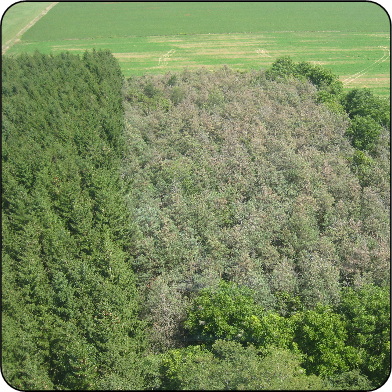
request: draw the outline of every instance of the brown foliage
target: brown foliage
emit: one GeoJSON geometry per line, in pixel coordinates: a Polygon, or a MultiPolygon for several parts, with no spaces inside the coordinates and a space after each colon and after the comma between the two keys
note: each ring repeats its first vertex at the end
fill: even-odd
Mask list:
{"type": "Polygon", "coordinates": [[[347,115],[332,112],[317,100],[317,90],[313,85],[297,80],[282,82],[267,80],[261,71],[238,73],[226,67],[213,73],[203,69],[192,72],[186,70],[174,78],[172,74],[129,79],[124,86],[125,95],[135,97],[126,104],[130,163],[124,165],[124,175],[128,176],[134,185],[130,192],[130,200],[141,237],[136,244],[135,265],[143,264],[146,280],[164,272],[168,273],[190,293],[221,278],[251,284],[256,273],[268,283],[270,292],[286,291],[309,298],[308,304],[336,302],[340,284],[367,281],[386,281],[388,257],[389,196],[386,138],[384,133],[379,142],[379,153],[374,155],[372,170],[366,174],[367,188],[363,188],[364,180],[358,178],[350,160],[355,151],[345,135],[349,122],[347,115]],[[146,86],[155,109],[146,111],[144,97],[146,86]],[[150,227],[141,223],[151,221],[150,227]]]}

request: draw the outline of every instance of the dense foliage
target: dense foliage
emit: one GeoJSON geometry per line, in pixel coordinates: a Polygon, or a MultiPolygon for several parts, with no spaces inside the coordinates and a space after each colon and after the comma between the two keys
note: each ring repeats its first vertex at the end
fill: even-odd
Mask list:
{"type": "Polygon", "coordinates": [[[370,389],[380,386],[388,376],[390,364],[389,285],[389,104],[366,90],[344,91],[336,75],[321,67],[280,57],[268,71],[236,72],[226,67],[211,73],[205,69],[122,79],[118,65],[109,52],[93,51],[80,57],[65,53],[57,57],[38,54],[3,59],[2,200],[3,311],[2,372],[12,386],[24,389],[370,389]]]}
{"type": "Polygon", "coordinates": [[[138,387],[140,375],[135,354],[142,347],[134,335],[141,332],[138,320],[139,299],[129,257],[129,215],[124,200],[119,170],[124,148],[123,133],[122,79],[118,64],[109,52],[92,52],[81,58],[67,54],[55,57],[38,54],[3,59],[2,186],[2,226],[3,328],[2,332],[3,374],[9,383],[19,389],[69,388],[78,389],[127,385],[138,387]]]}

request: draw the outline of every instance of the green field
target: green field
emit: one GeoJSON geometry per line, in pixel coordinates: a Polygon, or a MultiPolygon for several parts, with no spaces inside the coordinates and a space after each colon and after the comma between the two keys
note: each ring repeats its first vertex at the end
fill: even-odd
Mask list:
{"type": "Polygon", "coordinates": [[[51,2],[29,2],[27,3],[17,3],[8,9],[6,13],[2,22],[2,45],[3,45],[17,35],[19,31],[20,31],[46,8],[51,2]]]}
{"type": "Polygon", "coordinates": [[[389,50],[390,44],[389,19],[385,11],[377,4],[365,2],[309,2],[233,2],[229,3],[213,2],[137,3],[105,2],[64,2],[58,4],[22,35],[21,41],[6,51],[10,55],[24,52],[33,53],[36,49],[44,53],[57,53],[65,50],[80,52],[94,48],[110,49],[119,61],[125,76],[147,73],[160,73],[204,66],[210,68],[226,64],[235,69],[266,68],[280,55],[290,55],[296,61],[309,61],[326,66],[339,75],[347,87],[368,87],[378,94],[389,95],[390,65],[389,50]]]}

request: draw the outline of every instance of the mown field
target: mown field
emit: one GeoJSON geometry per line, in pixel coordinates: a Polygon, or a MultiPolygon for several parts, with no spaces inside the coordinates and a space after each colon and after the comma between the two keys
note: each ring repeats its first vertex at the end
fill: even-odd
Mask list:
{"type": "MultiPolygon", "coordinates": [[[[235,69],[266,68],[279,56],[288,54],[296,61],[309,61],[326,66],[339,75],[347,87],[368,87],[378,94],[389,95],[390,45],[389,20],[386,12],[375,3],[281,2],[234,2],[230,3],[210,2],[194,2],[176,3],[66,2],[58,4],[24,34],[19,43],[8,50],[6,54],[13,55],[23,52],[33,53],[36,49],[43,53],[57,53],[61,51],[83,52],[92,48],[110,49],[118,60],[125,76],[181,70],[185,67],[192,68],[203,66],[212,68],[226,64],[235,69]]],[[[5,19],[15,17],[7,13],[5,19]]]]}

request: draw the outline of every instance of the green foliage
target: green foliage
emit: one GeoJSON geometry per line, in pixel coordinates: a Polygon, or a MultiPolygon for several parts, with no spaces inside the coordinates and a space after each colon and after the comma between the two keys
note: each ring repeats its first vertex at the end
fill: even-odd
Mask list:
{"type": "Polygon", "coordinates": [[[323,381],[315,376],[307,376],[300,364],[298,355],[293,354],[287,350],[271,348],[271,353],[263,356],[252,346],[244,348],[237,342],[218,340],[213,345],[210,351],[200,346],[191,346],[184,349],[170,350],[164,356],[162,362],[162,369],[164,389],[205,389],[212,390],[235,389],[251,389],[255,390],[264,389],[270,390],[281,389],[293,390],[300,389],[320,389],[323,385],[323,381]]]}
{"type": "Polygon", "coordinates": [[[195,299],[185,324],[196,340],[210,342],[223,337],[227,340],[253,344],[265,353],[271,352],[271,347],[277,347],[302,355],[302,365],[308,373],[330,379],[334,385],[342,382],[337,375],[347,373],[347,377],[357,370],[361,370],[357,383],[367,383],[367,377],[376,385],[381,384],[387,375],[389,366],[389,330],[387,325],[389,317],[386,292],[375,287],[370,287],[355,291],[349,288],[336,309],[319,304],[313,310],[297,311],[289,317],[283,317],[273,312],[266,313],[257,308],[252,309],[251,301],[245,301],[244,294],[236,287],[222,282],[217,291],[203,289],[195,299]],[[367,310],[371,303],[377,304],[375,309],[367,310]],[[359,307],[360,295],[363,295],[364,302],[359,307]],[[237,308],[241,307],[242,313],[237,308]]]}
{"type": "Polygon", "coordinates": [[[70,389],[89,389],[94,382],[97,375],[96,360],[97,351],[93,344],[89,344],[84,337],[79,335],[76,327],[70,323],[57,325],[55,330],[50,332],[50,364],[51,368],[50,375],[56,385],[60,385],[70,389]]]}
{"type": "Polygon", "coordinates": [[[291,78],[297,78],[301,80],[307,80],[317,87],[317,103],[323,103],[328,109],[337,114],[343,114],[345,109],[343,104],[341,102],[342,97],[344,96],[343,89],[343,83],[339,80],[338,75],[334,74],[331,70],[319,65],[309,63],[304,61],[296,63],[292,60],[290,56],[281,56],[275,60],[269,69],[267,69],[266,74],[267,78],[274,80],[281,78],[286,79],[291,78]]]}
{"type": "Polygon", "coordinates": [[[320,90],[325,90],[330,93],[337,95],[341,94],[343,89],[343,84],[338,80],[338,76],[334,74],[331,70],[319,65],[312,65],[307,62],[299,62],[296,67],[296,74],[304,76],[313,84],[320,90]]]}
{"type": "Polygon", "coordinates": [[[357,149],[362,151],[365,150],[369,151],[373,148],[375,143],[379,137],[381,133],[381,126],[370,116],[354,116],[350,126],[346,133],[350,139],[353,146],[357,149]]]}
{"type": "Polygon", "coordinates": [[[4,147],[2,189],[3,245],[3,265],[9,280],[3,302],[4,338],[3,369],[9,384],[21,389],[45,388],[94,389],[112,371],[124,376],[129,369],[130,358],[143,347],[139,322],[135,317],[140,306],[132,269],[129,265],[129,213],[125,206],[123,186],[118,169],[123,153],[122,132],[123,128],[122,77],[117,63],[108,51],[95,51],[84,54],[82,58],[65,53],[56,57],[36,54],[3,59],[3,85],[6,104],[3,113],[6,125],[2,137],[4,147]]]}
{"type": "Polygon", "coordinates": [[[236,339],[240,341],[247,341],[248,339],[245,322],[249,318],[250,320],[257,315],[261,316],[263,310],[259,305],[255,304],[249,290],[243,287],[239,287],[235,284],[222,281],[216,289],[209,289],[202,290],[194,301],[190,310],[185,325],[195,340],[210,342],[219,339],[236,339]]]}
{"type": "Polygon", "coordinates": [[[276,311],[284,316],[303,310],[304,306],[300,299],[299,295],[295,295],[286,291],[278,291],[275,295],[277,299],[276,311]]]}
{"type": "Polygon", "coordinates": [[[295,74],[296,65],[295,63],[290,56],[281,56],[274,61],[270,68],[266,73],[266,76],[272,79],[274,79],[278,77],[286,77],[291,76],[295,74]]]}
{"type": "Polygon", "coordinates": [[[306,354],[303,365],[307,371],[324,377],[349,370],[351,366],[355,366],[359,358],[355,348],[346,344],[347,336],[346,324],[343,318],[338,314],[334,313],[332,309],[325,306],[319,305],[313,310],[309,310],[302,313],[298,318],[296,322],[295,333],[295,340],[300,351],[306,354]]]}
{"type": "Polygon", "coordinates": [[[334,86],[330,86],[331,92],[324,90],[322,90],[318,91],[317,96],[317,101],[324,104],[327,108],[333,112],[338,114],[342,114],[344,113],[344,109],[342,105],[338,99],[337,98],[341,92],[340,89],[337,91],[332,87],[334,86]]]}
{"type": "Polygon", "coordinates": [[[339,96],[343,90],[343,84],[338,80],[338,76],[334,74],[331,70],[319,65],[313,65],[308,62],[303,62],[295,63],[290,56],[281,56],[275,60],[271,66],[266,72],[266,76],[272,79],[276,79],[280,77],[286,78],[291,77],[300,78],[304,78],[308,80],[320,90],[332,95],[339,96]]]}
{"type": "Polygon", "coordinates": [[[326,389],[337,390],[370,390],[374,389],[374,388],[368,378],[362,374],[357,369],[345,372],[326,378],[326,389]]]}
{"type": "Polygon", "coordinates": [[[366,117],[368,116],[381,126],[389,128],[390,126],[390,106],[387,100],[374,95],[369,88],[355,88],[357,89],[352,89],[343,96],[342,103],[344,108],[352,120],[357,116],[366,117]]]}
{"type": "Polygon", "coordinates": [[[294,336],[294,332],[292,320],[271,312],[259,318],[255,315],[245,318],[245,334],[246,332],[248,342],[253,342],[257,347],[266,349],[271,346],[279,347],[285,349],[291,349],[295,352],[297,352],[295,343],[293,345],[294,336]]]}
{"type": "Polygon", "coordinates": [[[355,149],[353,156],[350,160],[352,164],[352,169],[358,177],[362,186],[364,187],[368,185],[368,179],[375,164],[374,160],[369,156],[366,152],[359,149],[355,149]]]}
{"type": "Polygon", "coordinates": [[[372,151],[381,134],[382,128],[390,129],[390,104],[387,100],[376,96],[367,88],[361,89],[352,89],[341,98],[342,105],[352,120],[351,124],[346,133],[355,148],[362,151],[372,151]]]}
{"type": "Polygon", "coordinates": [[[347,322],[348,344],[358,349],[361,354],[362,360],[358,367],[363,374],[369,378],[375,387],[381,386],[389,376],[390,368],[390,297],[388,288],[382,288],[372,285],[367,285],[358,289],[348,288],[343,292],[342,299],[337,309],[347,322]]]}
{"type": "Polygon", "coordinates": [[[212,353],[204,349],[199,345],[196,346],[190,346],[184,349],[178,349],[170,350],[164,354],[162,361],[162,369],[160,373],[163,375],[163,384],[168,390],[173,389],[185,389],[184,383],[189,388],[200,389],[200,384],[207,389],[207,385],[219,388],[208,380],[209,367],[211,366],[211,362],[214,362],[214,357],[212,353]],[[199,385],[193,384],[197,380],[199,385]],[[200,364],[204,364],[204,366],[200,366],[200,364]]]}
{"type": "Polygon", "coordinates": [[[6,280],[3,280],[3,304],[2,327],[2,370],[4,378],[12,385],[19,388],[34,389],[54,388],[54,383],[49,373],[49,364],[48,360],[50,355],[47,334],[48,328],[51,328],[51,317],[47,314],[40,314],[39,309],[31,305],[27,307],[23,305],[23,297],[19,292],[15,292],[13,285],[6,284],[6,280]],[[31,318],[31,309],[36,309],[38,313],[35,318],[31,318]]]}
{"type": "Polygon", "coordinates": [[[217,339],[235,340],[244,343],[252,343],[259,347],[265,348],[272,345],[284,348],[292,348],[293,335],[294,331],[290,320],[272,312],[266,313],[262,307],[253,301],[251,290],[244,287],[239,287],[235,284],[222,281],[216,289],[207,289],[201,290],[195,299],[189,311],[185,326],[194,340],[208,343],[217,339]]]}

